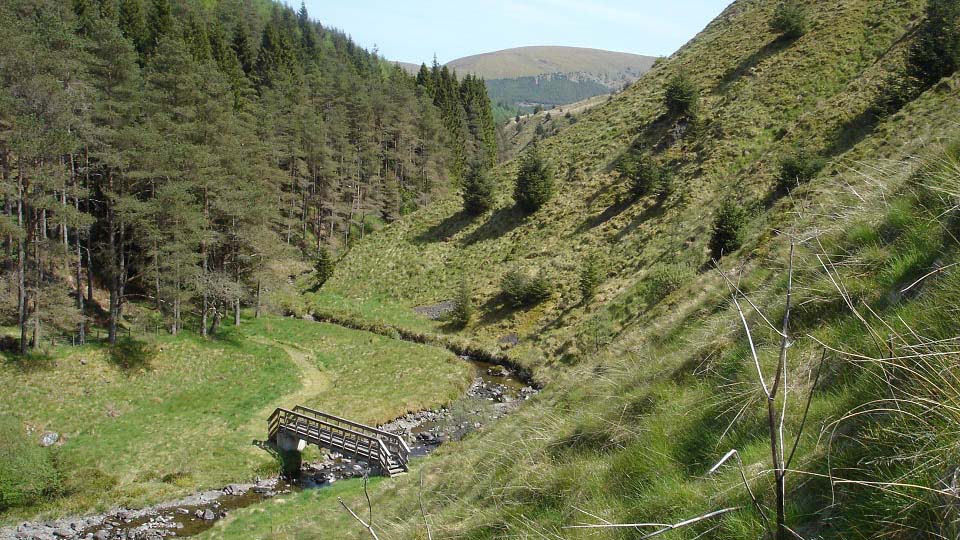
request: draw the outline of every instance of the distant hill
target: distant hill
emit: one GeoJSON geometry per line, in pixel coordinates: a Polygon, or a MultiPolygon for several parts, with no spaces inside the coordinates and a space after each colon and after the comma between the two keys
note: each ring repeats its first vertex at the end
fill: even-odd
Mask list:
{"type": "Polygon", "coordinates": [[[566,74],[581,74],[599,81],[608,81],[613,84],[626,80],[635,80],[651,68],[656,58],[648,56],[586,48],[543,46],[517,48],[465,57],[446,64],[451,68],[462,74],[470,73],[481,76],[488,80],[511,79],[557,73],[566,74]]]}
{"type": "MultiPolygon", "coordinates": [[[[530,113],[538,106],[549,108],[573,103],[620,89],[638,79],[654,65],[655,57],[585,48],[550,46],[535,46],[510,49],[470,56],[452,61],[446,65],[461,75],[472,74],[480,76],[486,80],[491,100],[501,121],[520,113],[530,113]]],[[[415,72],[419,67],[412,64],[400,63],[403,68],[415,72]]]]}

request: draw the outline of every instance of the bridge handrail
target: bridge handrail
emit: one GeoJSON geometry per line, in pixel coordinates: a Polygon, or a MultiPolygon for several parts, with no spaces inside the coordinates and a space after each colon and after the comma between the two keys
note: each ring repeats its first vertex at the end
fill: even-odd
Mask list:
{"type": "MultiPolygon", "coordinates": [[[[281,427],[288,424],[287,418],[292,417],[297,420],[305,420],[308,426],[315,423],[319,431],[322,426],[332,433],[336,430],[343,433],[348,433],[357,437],[357,443],[361,439],[369,443],[375,443],[377,447],[377,458],[383,468],[389,467],[389,458],[392,454],[387,442],[379,437],[320,419],[310,415],[297,412],[298,407],[293,410],[278,407],[268,419],[269,433],[270,438],[275,437],[281,427]]],[[[409,451],[401,439],[405,452],[396,452],[401,460],[401,465],[406,466],[409,451]]],[[[343,421],[347,425],[363,428],[367,428],[366,431],[380,431],[370,429],[363,425],[348,421],[343,421]]],[[[336,417],[315,411],[321,415],[332,419],[341,420],[336,417]]],[[[288,422],[292,425],[297,422],[288,422]]]]}
{"type": "Polygon", "coordinates": [[[381,430],[313,409],[299,405],[294,408],[294,412],[310,415],[338,423],[345,424],[352,427],[369,433],[373,433],[375,437],[385,441],[388,447],[393,446],[393,450],[398,454],[405,464],[408,460],[410,449],[405,440],[399,435],[381,430]]]}

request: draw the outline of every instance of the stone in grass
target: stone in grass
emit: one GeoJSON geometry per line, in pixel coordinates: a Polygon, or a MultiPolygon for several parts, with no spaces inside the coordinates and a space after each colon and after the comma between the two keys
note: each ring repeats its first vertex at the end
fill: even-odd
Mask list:
{"type": "Polygon", "coordinates": [[[49,447],[55,444],[59,441],[60,437],[58,433],[54,432],[45,432],[40,439],[40,445],[43,447],[49,447]]]}

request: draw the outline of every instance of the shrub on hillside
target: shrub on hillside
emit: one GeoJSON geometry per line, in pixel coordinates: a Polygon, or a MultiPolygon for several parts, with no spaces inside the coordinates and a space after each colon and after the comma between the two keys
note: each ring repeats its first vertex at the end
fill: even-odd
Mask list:
{"type": "Polygon", "coordinates": [[[618,160],[617,169],[621,175],[629,181],[631,193],[636,197],[643,197],[652,194],[662,197],[669,193],[671,185],[670,174],[662,167],[648,154],[630,151],[618,160]]]}
{"type": "Polygon", "coordinates": [[[501,280],[501,291],[509,305],[517,308],[534,306],[549,298],[552,293],[550,283],[543,274],[532,276],[522,270],[514,268],[508,271],[501,280]]]}
{"type": "Polygon", "coordinates": [[[475,309],[472,296],[473,292],[468,281],[464,277],[461,281],[456,295],[454,299],[453,308],[449,315],[449,321],[455,327],[461,329],[466,327],[469,323],[473,316],[475,309]]]}
{"type": "Polygon", "coordinates": [[[808,25],[808,15],[805,7],[800,0],[784,0],[779,3],[775,9],[771,24],[772,30],[776,32],[786,39],[796,39],[803,36],[806,33],[808,25]]]}
{"type": "Polygon", "coordinates": [[[61,483],[61,476],[54,464],[50,454],[56,451],[50,448],[41,448],[36,442],[31,440],[18,422],[11,417],[0,418],[0,511],[12,508],[32,505],[57,494],[61,483]]]}
{"type": "Polygon", "coordinates": [[[743,241],[743,234],[747,221],[747,213],[738,202],[727,200],[721,206],[715,218],[709,246],[712,258],[718,260],[723,256],[740,248],[743,241]]]}
{"type": "Polygon", "coordinates": [[[699,102],[699,88],[695,81],[685,72],[681,71],[670,79],[667,84],[665,94],[665,104],[670,114],[674,116],[695,116],[699,102]]]}
{"type": "Polygon", "coordinates": [[[540,154],[538,148],[535,144],[521,159],[514,192],[514,199],[523,211],[530,213],[537,211],[552,198],[554,190],[554,174],[552,169],[546,161],[540,154]]]}
{"type": "Polygon", "coordinates": [[[926,11],[926,21],[909,53],[907,75],[917,80],[926,88],[931,86],[944,77],[954,73],[960,66],[960,3],[955,0],[928,0],[926,11]]]}
{"type": "Polygon", "coordinates": [[[483,214],[493,207],[495,200],[495,183],[492,176],[482,163],[478,162],[470,164],[464,179],[463,196],[463,207],[466,212],[473,215],[483,214]]]}
{"type": "Polygon", "coordinates": [[[882,119],[897,112],[914,99],[923,91],[923,84],[918,80],[901,73],[894,73],[887,78],[880,90],[871,108],[871,112],[875,118],[882,119]]]}
{"type": "Polygon", "coordinates": [[[926,10],[926,20],[909,51],[904,72],[891,74],[885,82],[872,108],[872,113],[880,119],[897,112],[944,77],[953,74],[960,66],[960,4],[954,0],[929,0],[926,10]]]}
{"type": "Polygon", "coordinates": [[[590,256],[585,260],[580,272],[579,281],[579,287],[582,300],[586,302],[592,299],[597,289],[602,281],[603,275],[601,264],[598,258],[594,256],[590,256]]]}
{"type": "Polygon", "coordinates": [[[645,298],[648,304],[655,304],[678,289],[694,276],[694,271],[689,265],[676,263],[661,263],[655,265],[645,279],[647,287],[645,298]]]}
{"type": "Polygon", "coordinates": [[[816,155],[810,153],[804,150],[801,150],[782,159],[779,164],[779,171],[777,179],[777,189],[782,192],[787,192],[799,185],[808,182],[816,176],[823,168],[827,164],[824,159],[816,155]]]}

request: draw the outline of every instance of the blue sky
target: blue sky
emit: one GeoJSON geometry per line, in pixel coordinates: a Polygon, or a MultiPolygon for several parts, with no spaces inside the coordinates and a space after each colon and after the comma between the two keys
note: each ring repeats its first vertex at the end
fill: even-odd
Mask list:
{"type": "MultiPolygon", "coordinates": [[[[473,54],[529,45],[557,45],[587,47],[651,55],[669,55],[690,39],[726,7],[732,0],[484,0],[478,1],[443,0],[305,0],[310,16],[326,25],[342,29],[365,48],[376,46],[387,59],[417,63],[431,61],[435,53],[441,63],[473,54]]],[[[299,8],[300,0],[286,0],[299,8]]]]}

